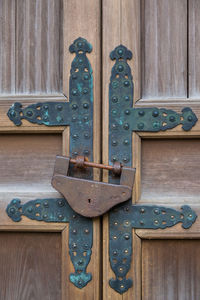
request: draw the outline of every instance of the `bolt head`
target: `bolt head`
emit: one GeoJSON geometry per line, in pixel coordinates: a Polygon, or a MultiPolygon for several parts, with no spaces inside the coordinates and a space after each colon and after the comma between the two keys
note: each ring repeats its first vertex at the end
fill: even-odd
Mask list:
{"type": "Polygon", "coordinates": [[[155,109],[152,113],[153,118],[154,117],[158,117],[159,116],[159,112],[156,110],[155,109]]]}

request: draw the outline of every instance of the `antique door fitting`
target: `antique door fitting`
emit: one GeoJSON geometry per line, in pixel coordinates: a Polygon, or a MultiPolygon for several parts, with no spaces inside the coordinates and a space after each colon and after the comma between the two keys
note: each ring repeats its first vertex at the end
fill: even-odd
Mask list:
{"type": "Polygon", "coordinates": [[[182,130],[190,130],[197,123],[197,117],[190,107],[183,108],[181,113],[163,108],[133,108],[133,81],[130,67],[126,61],[132,58],[132,52],[121,44],[111,52],[110,58],[116,61],[112,69],[109,87],[109,166],[103,167],[112,171],[114,163],[114,171],[118,170],[118,176],[110,172],[109,183],[105,183],[93,181],[92,168],[96,166],[93,162],[93,80],[92,69],[86,54],[92,52],[92,47],[84,38],[78,38],[69,48],[71,53],[75,52],[75,57],[72,63],[69,82],[70,83],[69,102],[48,102],[33,104],[23,108],[20,103],[13,104],[8,112],[8,116],[18,127],[22,124],[21,120],[25,119],[31,122],[48,126],[70,125],[70,153],[71,159],[64,157],[57,157],[52,183],[66,198],[52,199],[40,199],[32,200],[24,204],[18,199],[13,199],[7,208],[7,214],[14,221],[20,221],[22,215],[35,220],[49,222],[69,222],[69,252],[75,271],[70,276],[70,281],[79,288],[83,288],[92,278],[91,274],[86,271],[91,257],[93,237],[92,219],[81,216],[81,214],[91,217],[103,213],[116,204],[119,199],[111,202],[111,195],[117,190],[125,189],[127,193],[125,198],[120,198],[119,202],[123,199],[129,200],[119,204],[109,211],[109,247],[110,265],[116,276],[109,281],[111,287],[121,295],[133,285],[132,278],[125,278],[131,266],[132,252],[132,228],[162,229],[173,226],[181,222],[183,228],[187,229],[195,222],[197,215],[189,206],[183,206],[180,211],[162,206],[150,205],[132,205],[131,196],[131,189],[133,185],[135,170],[131,168],[132,164],[132,131],[143,131],[156,132],[171,129],[182,123],[182,130]],[[79,199],[73,186],[78,182],[80,192],[85,191],[82,195],[83,203],[79,199]],[[106,206],[102,205],[101,199],[107,189],[105,197],[106,206]],[[94,197],[96,202],[92,210],[92,206],[94,197]],[[127,173],[131,172],[130,176],[123,176],[127,173]]]}

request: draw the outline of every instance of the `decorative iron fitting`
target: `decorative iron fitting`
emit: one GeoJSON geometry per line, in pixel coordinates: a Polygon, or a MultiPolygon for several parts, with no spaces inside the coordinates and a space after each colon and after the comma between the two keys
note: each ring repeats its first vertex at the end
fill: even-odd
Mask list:
{"type": "MultiPolygon", "coordinates": [[[[86,54],[92,52],[92,46],[84,38],[77,38],[70,47],[69,51],[75,54],[71,67],[69,83],[69,102],[47,102],[32,104],[22,109],[21,103],[16,103],[12,105],[8,112],[8,116],[15,125],[20,126],[23,119],[39,125],[54,126],[70,126],[70,155],[73,157],[80,155],[86,156],[90,161],[93,161],[93,79],[92,68],[86,54]]],[[[91,280],[92,276],[90,273],[86,273],[86,268],[89,263],[92,251],[93,226],[91,220],[78,215],[70,208],[65,199],[49,199],[33,200],[21,205],[19,200],[14,199],[8,206],[7,211],[10,218],[15,222],[21,220],[21,215],[24,215],[34,220],[49,222],[69,222],[70,226],[70,236],[69,240],[70,256],[76,272],[70,275],[70,281],[79,288],[83,287],[91,280]],[[56,204],[60,203],[60,206],[56,204]]],[[[70,165],[69,176],[79,177],[87,179],[93,179],[93,174],[91,169],[83,170],[78,170],[70,165]]]]}
{"type": "Polygon", "coordinates": [[[6,209],[8,215],[13,221],[17,222],[21,221],[21,217],[25,216],[33,220],[49,222],[69,223],[69,252],[72,262],[74,266],[75,272],[70,274],[70,280],[75,286],[79,288],[83,288],[92,278],[92,274],[86,272],[87,267],[90,261],[92,251],[93,237],[93,228],[91,219],[87,219],[81,216],[74,212],[68,204],[65,199],[60,198],[52,199],[40,199],[32,200],[22,205],[20,199],[13,199],[6,209]]]}
{"type": "MultiPolygon", "coordinates": [[[[127,60],[132,58],[132,53],[125,46],[121,45],[113,50],[110,55],[111,59],[116,61],[112,69],[109,88],[109,164],[115,162],[119,162],[126,166],[132,166],[132,131],[145,131],[156,132],[173,128],[182,123],[182,130],[189,130],[197,123],[197,118],[193,111],[187,107],[183,109],[181,114],[175,112],[175,111],[162,108],[133,108],[133,92],[134,88],[130,66],[128,65],[127,60]]],[[[181,212],[174,209],[158,206],[132,205],[131,199],[124,204],[119,205],[110,211],[109,216],[109,254],[111,267],[116,276],[116,278],[109,281],[111,287],[116,291],[121,294],[127,291],[133,284],[132,279],[125,277],[130,269],[132,254],[132,228],[158,229],[162,229],[173,226],[181,222],[184,229],[189,228],[195,221],[197,217],[196,213],[188,206],[183,206],[181,212]]],[[[119,180],[110,173],[109,182],[116,184],[119,180]]]]}

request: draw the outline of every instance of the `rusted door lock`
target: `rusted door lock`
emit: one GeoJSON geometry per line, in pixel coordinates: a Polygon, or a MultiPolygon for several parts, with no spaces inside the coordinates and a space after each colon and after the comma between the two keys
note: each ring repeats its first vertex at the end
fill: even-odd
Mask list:
{"type": "Polygon", "coordinates": [[[131,198],[135,175],[135,169],[128,167],[123,167],[118,163],[114,163],[113,167],[89,162],[82,156],[79,156],[75,159],[70,159],[70,157],[57,156],[52,181],[52,186],[63,195],[74,211],[83,216],[88,217],[96,217],[102,215],[114,206],[118,204],[126,201],[131,198]],[[92,167],[110,170],[117,176],[120,176],[120,185],[77,178],[68,176],[68,172],[70,163],[74,164],[78,168],[92,167]]]}

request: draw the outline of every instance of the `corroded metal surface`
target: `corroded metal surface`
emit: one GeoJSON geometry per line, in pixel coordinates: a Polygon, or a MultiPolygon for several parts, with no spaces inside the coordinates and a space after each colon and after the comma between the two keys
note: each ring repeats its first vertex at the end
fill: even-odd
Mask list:
{"type": "Polygon", "coordinates": [[[70,274],[70,281],[74,283],[78,288],[83,288],[92,279],[92,275],[86,271],[88,265],[90,261],[92,251],[93,235],[93,228],[91,219],[87,219],[79,215],[73,211],[66,201],[66,200],[61,198],[51,199],[38,199],[27,202],[22,205],[20,199],[13,199],[6,209],[8,215],[13,221],[17,222],[21,221],[21,217],[25,216],[33,220],[49,222],[69,223],[69,253],[73,264],[76,272],[70,274]]]}
{"type": "MultiPolygon", "coordinates": [[[[32,104],[24,108],[19,102],[12,105],[8,112],[8,117],[19,127],[22,123],[22,119],[25,119],[32,123],[42,124],[48,126],[70,125],[70,156],[75,157],[78,155],[85,155],[89,160],[93,161],[93,76],[91,66],[86,54],[92,52],[92,47],[84,38],[78,38],[69,48],[70,52],[75,54],[71,67],[69,83],[69,102],[47,102],[32,104]]],[[[70,281],[74,283],[78,288],[82,288],[92,279],[92,275],[86,272],[86,268],[89,263],[92,251],[92,241],[93,235],[92,220],[77,215],[69,206],[63,198],[65,204],[59,207],[57,205],[57,199],[43,199],[30,201],[22,205],[18,199],[14,206],[14,200],[8,205],[7,212],[13,221],[21,221],[21,215],[25,215],[30,218],[38,221],[42,220],[46,222],[70,222],[70,236],[69,240],[70,256],[76,272],[70,275],[70,281]],[[41,205],[36,208],[35,206],[39,200],[41,205]],[[33,214],[27,211],[33,207],[33,214]],[[49,207],[45,207],[44,204],[47,200],[49,207]]],[[[69,174],[75,176],[88,179],[93,179],[92,170],[78,170],[70,166],[69,174]]]]}
{"type": "MultiPolygon", "coordinates": [[[[116,61],[112,69],[109,88],[109,164],[115,162],[119,162],[126,166],[132,166],[132,131],[148,131],[157,132],[161,130],[168,130],[182,123],[182,130],[189,130],[197,123],[197,118],[193,111],[189,108],[183,108],[182,113],[178,113],[172,110],[167,110],[163,108],[133,108],[133,81],[130,67],[126,61],[132,58],[132,53],[125,46],[121,45],[113,50],[110,55],[111,59],[116,61]]],[[[170,208],[155,206],[150,206],[132,205],[132,201],[130,200],[123,204],[119,205],[118,207],[111,210],[109,214],[109,248],[110,262],[112,269],[116,275],[116,279],[110,279],[110,286],[119,293],[123,294],[133,285],[132,278],[125,278],[130,268],[132,257],[132,228],[145,228],[154,229],[170,227],[182,222],[183,228],[187,229],[195,222],[197,215],[188,206],[184,206],[180,212],[170,208]]],[[[113,183],[117,183],[120,181],[110,173],[109,182],[113,183]]]]}
{"type": "MultiPolygon", "coordinates": [[[[109,209],[118,204],[126,201],[131,198],[132,193],[132,189],[134,182],[135,173],[135,169],[126,167],[122,168],[120,184],[118,185],[84,179],[81,179],[68,176],[68,169],[70,161],[70,157],[57,156],[56,159],[54,173],[52,179],[52,183],[53,187],[61,193],[65,198],[74,211],[78,213],[83,216],[90,217],[96,217],[101,215],[108,211],[109,209]]],[[[81,161],[81,168],[83,164],[81,161]]]]}

